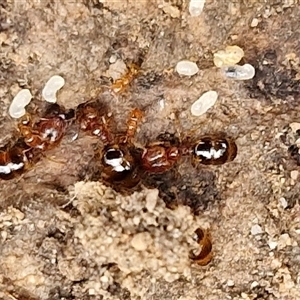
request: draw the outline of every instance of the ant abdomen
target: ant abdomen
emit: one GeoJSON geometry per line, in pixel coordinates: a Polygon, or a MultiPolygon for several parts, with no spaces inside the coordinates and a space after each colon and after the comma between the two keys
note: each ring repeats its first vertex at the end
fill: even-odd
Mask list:
{"type": "Polygon", "coordinates": [[[191,150],[193,157],[193,162],[202,164],[207,165],[219,165],[223,164],[227,162],[233,161],[237,154],[237,147],[234,141],[230,139],[221,137],[213,136],[203,136],[200,140],[195,143],[191,150]]]}
{"type": "Polygon", "coordinates": [[[0,150],[0,179],[7,180],[12,179],[19,176],[28,170],[31,166],[34,159],[35,159],[34,154],[30,148],[26,145],[23,139],[16,142],[18,143],[10,147],[8,145],[0,150]]]}

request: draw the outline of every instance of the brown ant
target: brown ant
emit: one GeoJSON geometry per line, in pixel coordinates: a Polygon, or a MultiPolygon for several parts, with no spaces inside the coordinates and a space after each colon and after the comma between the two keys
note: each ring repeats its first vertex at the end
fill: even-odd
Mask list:
{"type": "Polygon", "coordinates": [[[221,135],[222,134],[214,135],[211,136],[207,135],[202,137],[191,147],[190,151],[193,157],[193,164],[195,165],[199,164],[210,165],[220,165],[234,160],[237,154],[237,147],[235,142],[231,139],[221,135]]]}
{"type": "Polygon", "coordinates": [[[130,116],[127,122],[127,129],[126,134],[118,137],[106,144],[102,150],[96,152],[96,157],[100,159],[102,166],[101,176],[103,181],[113,186],[116,190],[133,189],[140,181],[139,167],[140,165],[140,152],[142,151],[135,146],[132,141],[136,133],[138,124],[141,120],[143,115],[141,111],[135,108],[130,114],[130,116]]]}
{"type": "Polygon", "coordinates": [[[110,119],[107,116],[107,109],[104,104],[97,101],[93,101],[95,102],[90,102],[81,104],[77,107],[76,112],[76,121],[79,126],[79,129],[86,132],[91,135],[99,138],[105,144],[112,142],[113,139],[109,131],[108,127],[110,119]]]}
{"type": "Polygon", "coordinates": [[[141,119],[143,114],[139,109],[133,109],[127,122],[127,132],[122,136],[118,137],[114,137],[111,133],[108,127],[108,122],[105,117],[107,109],[105,105],[97,102],[95,102],[80,104],[76,110],[76,121],[79,125],[80,129],[87,132],[91,135],[98,137],[104,146],[103,148],[96,147],[95,155],[95,159],[101,163],[101,179],[116,189],[121,189],[132,188],[139,183],[138,164],[137,162],[138,158],[136,149],[132,142],[132,140],[135,135],[138,123],[141,119]]]}
{"type": "Polygon", "coordinates": [[[142,168],[149,173],[162,173],[170,170],[179,159],[184,156],[191,156],[193,165],[196,166],[199,164],[210,165],[220,165],[232,161],[236,157],[237,151],[237,147],[234,141],[220,135],[207,136],[209,135],[201,137],[197,142],[191,142],[189,139],[180,143],[172,141],[160,141],[149,144],[145,148],[142,157],[142,168]]]}
{"type": "Polygon", "coordinates": [[[18,125],[19,132],[24,139],[25,144],[32,148],[37,148],[43,150],[43,151],[51,149],[58,145],[62,139],[70,122],[74,117],[74,110],[65,111],[65,109],[56,104],[50,105],[45,114],[42,118],[35,122],[32,117],[28,114],[22,117],[18,125]]]}
{"type": "Polygon", "coordinates": [[[172,134],[164,133],[166,134],[161,134],[157,137],[157,141],[151,143],[146,146],[142,155],[141,161],[142,169],[149,173],[163,173],[171,169],[180,158],[182,154],[179,139],[176,139],[172,134]]]}
{"type": "Polygon", "coordinates": [[[66,111],[61,107],[55,104],[48,108],[43,118],[36,121],[28,114],[21,118],[18,127],[20,137],[14,145],[7,145],[0,150],[0,178],[6,180],[14,178],[26,172],[32,165],[38,161],[41,156],[42,151],[51,149],[59,144],[65,133],[67,127],[74,114],[73,110],[66,111]]]}
{"type": "Polygon", "coordinates": [[[4,180],[9,180],[19,176],[28,170],[31,166],[34,158],[37,158],[33,151],[24,141],[24,139],[20,139],[12,146],[7,145],[0,150],[0,178],[4,180]]]}

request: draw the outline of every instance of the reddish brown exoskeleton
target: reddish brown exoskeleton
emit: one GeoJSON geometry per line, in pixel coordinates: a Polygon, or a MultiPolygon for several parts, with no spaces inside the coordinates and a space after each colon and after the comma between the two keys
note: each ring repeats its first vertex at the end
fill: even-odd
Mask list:
{"type": "Polygon", "coordinates": [[[28,114],[22,117],[18,125],[19,132],[24,139],[24,141],[29,147],[33,148],[37,148],[43,150],[43,151],[51,149],[57,146],[61,141],[70,122],[70,120],[74,118],[74,111],[72,110],[66,111],[61,107],[56,104],[52,104],[48,109],[44,116],[40,120],[35,120],[28,114]]]}
{"type": "Polygon", "coordinates": [[[5,180],[12,179],[19,176],[25,172],[31,167],[33,163],[37,158],[37,154],[35,154],[33,149],[26,144],[23,139],[19,139],[13,146],[8,145],[0,149],[0,179],[5,180]]]}
{"type": "Polygon", "coordinates": [[[194,165],[200,164],[209,165],[220,165],[234,160],[237,154],[237,148],[236,144],[232,139],[225,137],[221,135],[208,135],[202,137],[195,143],[193,145],[190,150],[193,157],[193,161],[194,165]]]}
{"type": "Polygon", "coordinates": [[[141,111],[135,108],[130,114],[127,124],[127,130],[125,134],[119,137],[115,137],[114,141],[107,144],[98,154],[102,164],[102,171],[101,176],[103,181],[111,185],[118,190],[130,189],[135,187],[140,181],[139,167],[140,165],[140,150],[133,143],[133,139],[136,133],[138,122],[141,121],[143,115],[141,111]]]}
{"type": "Polygon", "coordinates": [[[66,111],[61,107],[56,104],[50,106],[42,118],[37,120],[28,114],[22,117],[18,124],[18,128],[20,137],[14,145],[7,145],[0,150],[0,178],[6,180],[14,178],[26,172],[35,163],[40,159],[42,152],[53,148],[59,144],[65,133],[67,127],[74,114],[72,110],[66,111]]]}
{"type": "Polygon", "coordinates": [[[157,137],[157,141],[151,143],[146,146],[142,155],[142,169],[150,173],[163,173],[171,169],[180,158],[182,155],[182,153],[179,140],[173,135],[165,133],[167,134],[162,134],[157,137]]]}
{"type": "Polygon", "coordinates": [[[113,139],[111,134],[109,130],[109,122],[110,120],[107,113],[107,109],[104,104],[97,101],[93,101],[95,102],[90,102],[81,104],[77,107],[76,112],[76,121],[79,125],[79,129],[86,132],[91,135],[97,137],[105,144],[110,143],[113,139]]]}
{"type": "Polygon", "coordinates": [[[201,137],[197,142],[192,142],[189,140],[181,142],[160,141],[149,144],[145,148],[142,157],[142,168],[149,173],[162,173],[171,169],[182,156],[191,156],[193,165],[196,166],[199,164],[210,165],[220,165],[232,161],[236,157],[237,151],[237,147],[234,141],[220,135],[207,136],[209,135],[201,137]]]}

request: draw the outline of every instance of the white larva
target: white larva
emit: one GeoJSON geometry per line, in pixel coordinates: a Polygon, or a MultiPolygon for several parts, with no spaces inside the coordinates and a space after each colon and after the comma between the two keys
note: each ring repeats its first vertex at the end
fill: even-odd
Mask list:
{"type": "Polygon", "coordinates": [[[189,12],[191,16],[196,17],[200,15],[202,13],[206,0],[190,0],[189,7],[189,12]]]}
{"type": "Polygon", "coordinates": [[[201,97],[197,100],[195,101],[191,107],[191,111],[192,115],[196,116],[200,116],[207,112],[216,102],[218,97],[218,93],[215,91],[211,91],[213,90],[209,91],[208,91],[201,95],[201,97]]]}
{"type": "Polygon", "coordinates": [[[199,69],[196,63],[187,60],[183,60],[178,62],[175,69],[178,74],[186,76],[192,76],[198,73],[199,69]]]}
{"type": "Polygon", "coordinates": [[[49,79],[45,85],[44,89],[42,91],[42,95],[44,99],[48,102],[52,103],[56,103],[57,100],[56,93],[64,86],[65,82],[64,78],[58,75],[54,75],[49,79]]]}
{"type": "Polygon", "coordinates": [[[241,65],[243,66],[237,65],[228,66],[221,68],[221,69],[224,75],[228,78],[236,80],[247,80],[252,79],[255,75],[255,69],[252,65],[248,64],[241,65]]]}
{"type": "Polygon", "coordinates": [[[12,101],[10,106],[9,109],[9,115],[13,118],[19,118],[23,116],[26,112],[25,108],[30,102],[32,98],[31,92],[27,89],[21,89],[23,90],[19,91],[12,101]]]}

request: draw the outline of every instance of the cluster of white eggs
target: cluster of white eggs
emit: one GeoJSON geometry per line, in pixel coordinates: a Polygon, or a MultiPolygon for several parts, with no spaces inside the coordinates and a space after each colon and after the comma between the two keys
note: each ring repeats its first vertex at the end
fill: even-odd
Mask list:
{"type": "MultiPolygon", "coordinates": [[[[231,46],[227,46],[224,50],[220,50],[214,53],[213,63],[214,61],[215,66],[219,68],[223,75],[227,78],[235,80],[247,80],[252,79],[255,75],[255,69],[251,64],[238,65],[244,56],[244,52],[243,49],[236,45],[231,46]]],[[[193,103],[191,107],[191,111],[192,115],[196,116],[200,116],[206,113],[216,102],[218,98],[218,92],[211,90],[204,93],[193,103]]],[[[199,68],[196,63],[188,60],[183,60],[178,62],[175,68],[176,72],[180,75],[185,76],[194,76],[199,72],[199,68]]],[[[192,17],[198,16],[202,13],[205,4],[205,0],[190,0],[189,5],[189,12],[192,17]]]]}
{"type": "MultiPolygon", "coordinates": [[[[13,99],[10,105],[9,110],[9,115],[13,118],[19,118],[25,115],[26,113],[26,106],[29,104],[33,97],[29,89],[21,89],[13,99]]],[[[44,100],[51,103],[55,103],[57,100],[56,95],[58,91],[59,90],[64,86],[65,82],[64,78],[58,75],[53,75],[47,82],[44,87],[42,91],[42,96],[44,100]]]]}

